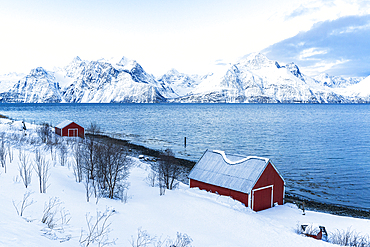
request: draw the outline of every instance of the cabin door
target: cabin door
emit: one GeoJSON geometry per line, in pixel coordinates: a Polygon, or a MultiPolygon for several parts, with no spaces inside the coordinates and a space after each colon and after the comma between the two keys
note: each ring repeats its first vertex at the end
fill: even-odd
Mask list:
{"type": "Polygon", "coordinates": [[[263,210],[269,208],[271,208],[273,204],[273,185],[272,185],[264,187],[255,189],[256,190],[252,190],[252,208],[254,211],[258,211],[263,210]]]}
{"type": "Polygon", "coordinates": [[[77,128],[75,129],[68,129],[68,136],[71,137],[77,137],[78,135],[78,129],[77,128]]]}

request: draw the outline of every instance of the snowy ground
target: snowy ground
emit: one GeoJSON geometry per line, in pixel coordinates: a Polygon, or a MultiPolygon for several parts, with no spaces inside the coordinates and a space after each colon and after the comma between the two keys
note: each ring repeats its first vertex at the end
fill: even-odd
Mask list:
{"type": "MultiPolygon", "coordinates": [[[[363,234],[370,234],[370,220],[352,218],[308,211],[303,216],[301,211],[291,204],[276,207],[256,213],[245,207],[240,203],[229,198],[190,188],[186,185],[180,184],[178,188],[172,191],[166,190],[165,195],[159,196],[159,187],[150,187],[145,180],[149,170],[148,165],[133,157],[134,165],[131,169],[129,180],[128,201],[124,203],[118,200],[101,199],[96,203],[94,197],[87,203],[85,189],[83,183],[76,183],[72,168],[65,166],[61,166],[51,158],[50,151],[43,151],[44,157],[52,164],[50,173],[49,186],[46,194],[40,194],[36,174],[34,173],[29,188],[25,188],[24,184],[20,181],[18,167],[19,160],[18,155],[20,149],[24,150],[30,154],[30,161],[34,159],[35,144],[23,140],[9,143],[13,154],[12,163],[7,156],[7,173],[0,165],[0,246],[79,246],[81,230],[87,231],[86,215],[95,216],[97,211],[103,212],[108,208],[116,212],[109,220],[111,231],[108,236],[110,240],[115,240],[116,246],[131,246],[130,241],[132,237],[137,235],[138,228],[145,230],[153,237],[175,239],[177,232],[188,234],[193,239],[192,246],[230,247],[235,246],[334,246],[328,243],[296,234],[297,224],[310,223],[325,226],[329,233],[339,229],[351,229],[363,234]],[[64,210],[70,214],[71,220],[61,231],[50,230],[41,220],[45,203],[52,197],[58,197],[63,204],[64,210]],[[28,191],[32,192],[30,197],[35,203],[25,209],[23,217],[18,215],[13,204],[21,203],[24,193],[28,191]]],[[[1,119],[0,132],[13,133],[23,135],[22,123],[1,119]]],[[[36,126],[27,124],[27,137],[37,137],[35,130],[36,126]]]]}

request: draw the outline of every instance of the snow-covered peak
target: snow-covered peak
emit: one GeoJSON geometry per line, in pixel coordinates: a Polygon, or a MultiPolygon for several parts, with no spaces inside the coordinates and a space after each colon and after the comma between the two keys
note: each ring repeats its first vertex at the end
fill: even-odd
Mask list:
{"type": "Polygon", "coordinates": [[[249,69],[256,70],[260,69],[264,67],[269,67],[274,66],[279,68],[280,67],[278,63],[274,61],[270,60],[264,55],[260,53],[252,53],[245,56],[240,60],[238,64],[248,67],[249,69]]]}
{"type": "Polygon", "coordinates": [[[344,94],[342,95],[346,95],[354,97],[362,97],[362,98],[370,100],[370,76],[368,76],[357,84],[351,85],[345,88],[338,88],[338,92],[344,94]]]}
{"type": "Polygon", "coordinates": [[[137,66],[137,64],[136,60],[132,60],[124,56],[123,56],[119,62],[116,64],[118,65],[124,69],[130,71],[135,67],[137,66]]]}
{"type": "Polygon", "coordinates": [[[175,69],[173,68],[171,69],[165,74],[170,75],[179,75],[180,73],[175,69]]]}
{"type": "Polygon", "coordinates": [[[335,88],[343,88],[352,85],[354,85],[358,83],[364,79],[365,78],[359,77],[352,77],[346,78],[339,76],[331,76],[326,73],[322,73],[312,78],[319,82],[321,85],[330,87],[335,88]]]}
{"type": "Polygon", "coordinates": [[[293,63],[289,63],[284,66],[281,67],[284,67],[290,71],[293,75],[300,79],[303,79],[303,76],[300,71],[298,66],[292,62],[293,63]]]}
{"type": "Polygon", "coordinates": [[[82,61],[82,59],[78,56],[76,56],[72,61],[72,63],[78,63],[82,61]]]}
{"type": "Polygon", "coordinates": [[[36,68],[31,70],[29,76],[36,77],[43,77],[47,75],[47,72],[42,67],[38,67],[36,68]]]}

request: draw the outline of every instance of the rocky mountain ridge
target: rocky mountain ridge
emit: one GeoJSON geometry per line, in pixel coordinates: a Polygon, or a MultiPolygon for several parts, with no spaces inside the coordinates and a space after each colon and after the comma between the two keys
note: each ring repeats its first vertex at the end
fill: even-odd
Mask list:
{"type": "Polygon", "coordinates": [[[275,61],[270,60],[261,53],[253,53],[242,58],[237,63],[222,67],[213,73],[202,76],[181,73],[174,69],[157,78],[145,71],[139,63],[124,57],[116,63],[102,59],[95,61],[85,61],[78,57],[74,58],[66,67],[52,71],[47,71],[40,67],[36,68],[20,79],[20,75],[12,74],[0,76],[0,102],[13,103],[153,103],[169,102],[188,103],[359,103],[370,102],[370,93],[366,83],[360,83],[363,78],[345,78],[323,74],[313,77],[302,74],[298,66],[293,63],[282,65],[275,61]],[[346,88],[351,89],[351,94],[347,93],[346,88]]]}

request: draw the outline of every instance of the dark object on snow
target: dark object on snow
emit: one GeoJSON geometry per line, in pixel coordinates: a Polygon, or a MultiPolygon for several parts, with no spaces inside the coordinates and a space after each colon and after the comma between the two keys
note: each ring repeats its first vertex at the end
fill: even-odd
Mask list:
{"type": "Polygon", "coordinates": [[[324,226],[319,226],[320,231],[316,235],[314,234],[306,233],[306,232],[308,225],[301,225],[301,229],[303,234],[307,236],[315,239],[320,240],[326,241],[327,239],[327,232],[324,226]]]}

